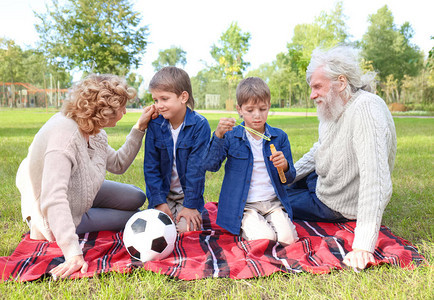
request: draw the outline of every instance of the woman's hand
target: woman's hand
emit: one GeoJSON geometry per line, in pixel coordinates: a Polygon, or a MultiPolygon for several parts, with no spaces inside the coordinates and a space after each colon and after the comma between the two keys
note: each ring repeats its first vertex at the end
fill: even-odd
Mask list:
{"type": "Polygon", "coordinates": [[[184,207],[179,213],[177,216],[176,220],[177,224],[179,222],[181,218],[185,218],[187,223],[187,231],[193,230],[195,231],[200,230],[202,221],[201,216],[201,215],[197,209],[192,209],[184,207]],[[190,224],[193,224],[193,228],[190,228],[190,224]]]}
{"type": "Polygon", "coordinates": [[[223,138],[224,134],[227,132],[232,130],[236,123],[234,118],[221,118],[217,127],[215,131],[215,135],[219,138],[223,138]]]}
{"type": "Polygon", "coordinates": [[[144,131],[147,129],[148,124],[151,119],[154,119],[158,117],[158,111],[155,106],[156,105],[151,105],[144,108],[142,114],[134,127],[139,130],[144,131]]]}
{"type": "Polygon", "coordinates": [[[83,255],[78,255],[70,258],[63,263],[52,269],[50,273],[55,281],[59,278],[63,279],[68,277],[73,273],[81,269],[81,273],[86,273],[88,269],[88,265],[85,261],[83,255]]]}

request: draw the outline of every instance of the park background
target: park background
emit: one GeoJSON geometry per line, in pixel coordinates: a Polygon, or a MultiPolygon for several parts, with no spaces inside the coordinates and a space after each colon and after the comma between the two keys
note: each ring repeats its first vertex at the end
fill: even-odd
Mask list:
{"type": "Polygon", "coordinates": [[[260,76],[270,85],[273,109],[314,108],[309,98],[309,88],[305,80],[305,72],[312,50],[319,46],[327,48],[339,44],[350,44],[360,50],[362,68],[366,71],[377,71],[377,92],[393,110],[433,112],[434,89],[432,52],[434,41],[432,35],[433,24],[428,3],[424,1],[336,1],[331,0],[302,2],[273,0],[264,5],[261,1],[220,1],[216,3],[205,1],[119,1],[20,0],[12,2],[3,1],[0,7],[0,102],[2,106],[17,107],[48,106],[60,107],[72,83],[89,73],[112,73],[125,76],[130,84],[139,90],[139,96],[131,106],[139,107],[152,101],[147,89],[149,81],[156,70],[166,65],[176,65],[187,70],[192,78],[193,89],[198,109],[233,109],[235,88],[242,78],[248,76],[260,76]]]}
{"type": "MultiPolygon", "coordinates": [[[[305,79],[305,71],[312,50],[318,46],[328,47],[344,43],[359,48],[363,70],[377,70],[377,92],[390,105],[397,102],[407,112],[394,112],[398,143],[398,149],[393,175],[393,194],[382,221],[393,233],[412,242],[427,259],[427,265],[410,270],[385,265],[357,273],[350,270],[342,270],[323,275],[301,274],[280,274],[249,280],[209,279],[186,282],[139,269],[129,274],[111,273],[84,279],[53,282],[48,278],[25,284],[12,282],[0,284],[0,299],[81,299],[85,298],[144,299],[433,299],[434,230],[433,159],[434,131],[433,112],[433,49],[431,9],[426,1],[344,1],[305,1],[301,4],[290,1],[178,1],[113,1],[24,1],[0,2],[0,153],[0,235],[0,256],[11,255],[28,227],[21,221],[19,193],[15,185],[15,174],[37,131],[60,107],[72,83],[91,72],[112,73],[122,75],[139,90],[139,98],[130,105],[136,107],[152,102],[145,88],[155,70],[165,65],[175,65],[186,68],[192,78],[194,94],[200,109],[207,108],[207,93],[210,109],[215,107],[226,110],[233,106],[235,86],[242,78],[253,75],[263,77],[271,87],[273,106],[269,124],[283,129],[289,137],[295,162],[318,140],[318,119],[305,113],[302,117],[280,115],[280,111],[315,112],[305,79]],[[25,27],[24,22],[30,22],[31,27],[25,27]],[[30,6],[40,17],[34,16],[30,6]],[[406,114],[420,116],[407,118],[406,114]],[[289,18],[291,23],[281,23],[289,18]]],[[[110,145],[118,149],[141,113],[130,110],[116,127],[107,129],[110,145]]],[[[143,147],[129,170],[120,176],[107,173],[107,179],[134,184],[143,188],[143,147]]],[[[217,201],[224,171],[207,173],[204,197],[207,201],[217,201]]],[[[216,114],[209,110],[203,113],[214,131],[221,116],[235,116],[232,111],[216,114]]]]}

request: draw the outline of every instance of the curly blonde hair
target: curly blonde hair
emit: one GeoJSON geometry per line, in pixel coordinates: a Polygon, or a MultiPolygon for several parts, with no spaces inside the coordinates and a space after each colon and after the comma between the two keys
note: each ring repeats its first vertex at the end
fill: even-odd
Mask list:
{"type": "Polygon", "coordinates": [[[98,75],[93,73],[72,86],[68,99],[62,107],[62,111],[64,115],[76,121],[81,131],[89,135],[94,135],[107,125],[111,118],[115,117],[118,110],[123,108],[127,102],[136,97],[136,90],[128,85],[124,79],[115,75],[107,74],[98,75]]]}

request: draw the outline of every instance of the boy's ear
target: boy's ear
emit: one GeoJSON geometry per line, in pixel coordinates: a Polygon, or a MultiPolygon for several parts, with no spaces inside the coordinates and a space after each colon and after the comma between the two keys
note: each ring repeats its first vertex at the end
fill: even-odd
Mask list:
{"type": "Polygon", "coordinates": [[[181,102],[183,103],[187,103],[187,102],[189,98],[189,93],[187,91],[183,91],[181,94],[181,102]]]}
{"type": "Polygon", "coordinates": [[[243,117],[241,111],[241,105],[240,107],[237,103],[236,108],[240,118],[242,118],[243,117]]]}

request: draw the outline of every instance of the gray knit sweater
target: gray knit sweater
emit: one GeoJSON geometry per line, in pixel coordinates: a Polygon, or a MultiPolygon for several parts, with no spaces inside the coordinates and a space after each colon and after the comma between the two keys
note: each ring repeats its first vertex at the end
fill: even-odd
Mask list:
{"type": "Polygon", "coordinates": [[[391,177],[397,148],[396,135],[393,119],[384,101],[379,97],[371,93],[359,91],[347,102],[344,112],[336,122],[321,122],[319,126],[319,140],[295,165],[297,175],[295,182],[315,170],[318,175],[316,190],[317,197],[326,205],[349,219],[357,219],[354,242],[351,246],[355,249],[361,249],[373,252],[375,247],[384,210],[391,197],[392,191],[392,184],[391,177]]]}
{"type": "Polygon", "coordinates": [[[21,164],[17,173],[16,182],[21,194],[22,214],[24,221],[30,216],[31,222],[30,235],[31,239],[43,239],[57,242],[66,259],[82,253],[75,230],[81,221],[82,215],[91,208],[93,201],[105,178],[106,170],[116,174],[120,174],[126,171],[136,156],[141,146],[144,133],[136,129],[132,129],[124,144],[117,152],[108,145],[107,136],[103,129],[99,134],[89,137],[89,147],[86,140],[80,132],[76,122],[61,113],[57,113],[45,123],[36,135],[29,149],[28,155],[21,164]]]}

